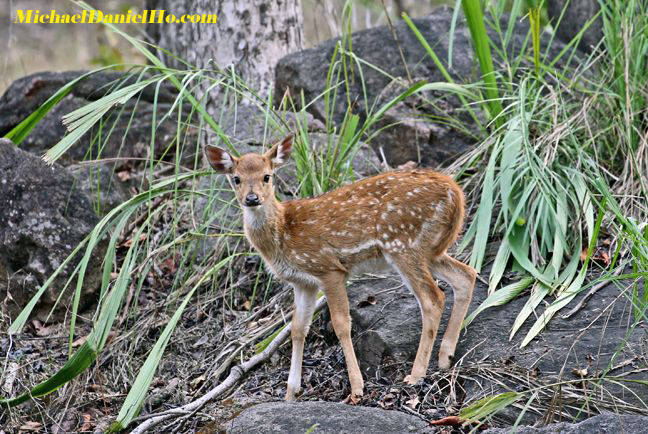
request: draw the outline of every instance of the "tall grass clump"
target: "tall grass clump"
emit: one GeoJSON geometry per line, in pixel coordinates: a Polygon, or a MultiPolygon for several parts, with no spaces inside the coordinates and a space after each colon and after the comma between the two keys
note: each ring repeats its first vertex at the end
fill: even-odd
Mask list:
{"type": "MultiPolygon", "coordinates": [[[[648,273],[644,248],[648,239],[646,197],[648,106],[645,99],[648,94],[648,17],[645,2],[601,2],[601,11],[584,25],[573,39],[550,58],[553,36],[542,35],[542,2],[461,0],[461,6],[471,34],[473,48],[481,70],[481,102],[476,104],[489,118],[488,128],[479,145],[451,167],[465,185],[472,186],[468,193],[478,205],[458,250],[467,252],[471,266],[482,271],[488,263],[490,296],[465,320],[465,327],[484,309],[503,304],[522,294],[527,294],[527,302],[518,313],[510,333],[511,340],[531,316],[533,323],[520,345],[526,346],[559,311],[567,306],[582,292],[598,284],[623,278],[636,280],[631,299],[636,321],[645,318],[648,303],[639,283],[648,273]],[[576,50],[582,36],[596,18],[604,20],[604,38],[590,55],[576,50]],[[514,56],[511,49],[513,29],[525,14],[529,21],[526,42],[514,56]],[[592,257],[597,246],[610,244],[610,263],[597,264],[592,257]],[[518,280],[500,287],[507,271],[518,272],[518,280]],[[541,41],[549,43],[543,53],[541,41]],[[484,20],[493,31],[485,31],[484,20]],[[500,61],[492,61],[494,52],[500,61]]],[[[502,409],[524,398],[535,399],[535,393],[508,392],[474,403],[461,412],[466,419],[483,421],[502,409]]],[[[406,22],[436,63],[442,63],[406,15],[406,22]]],[[[603,375],[599,381],[613,381],[603,375]]]]}
{"type": "Polygon", "coordinates": [[[600,139],[601,155],[620,178],[614,189],[616,193],[622,195],[620,206],[632,216],[644,222],[648,217],[648,206],[645,201],[648,196],[648,121],[648,50],[648,5],[643,1],[614,1],[600,2],[604,36],[601,47],[605,55],[600,70],[602,81],[601,98],[596,107],[600,115],[599,119],[606,121],[606,125],[600,125],[601,135],[600,139]],[[616,171],[622,167],[620,174],[616,171]]]}
{"type": "MultiPolygon", "coordinates": [[[[526,291],[530,296],[518,315],[511,331],[511,339],[547,296],[553,299],[520,343],[524,347],[539,333],[552,316],[583,290],[588,270],[588,260],[582,257],[590,244],[598,242],[594,226],[597,214],[610,212],[605,208],[597,209],[594,199],[594,181],[598,179],[615,180],[606,176],[611,168],[616,175],[625,174],[638,190],[644,184],[636,163],[646,164],[638,133],[645,119],[645,94],[632,96],[626,92],[630,81],[639,94],[648,74],[639,68],[645,66],[646,56],[636,61],[646,49],[645,15],[638,19],[641,8],[634,4],[611,3],[602,10],[608,33],[625,34],[625,46],[621,37],[610,56],[580,53],[576,49],[583,34],[593,21],[587,22],[574,39],[552,57],[549,56],[552,37],[544,54],[541,48],[541,4],[537,2],[488,2],[486,8],[480,1],[462,0],[461,5],[471,34],[473,48],[481,69],[483,94],[480,105],[490,118],[489,129],[478,146],[453,166],[454,171],[462,175],[465,184],[475,186],[470,193],[479,205],[458,250],[469,250],[469,263],[480,271],[489,262],[489,299],[466,319],[466,326],[485,308],[507,302],[526,291]],[[631,156],[623,169],[604,154],[601,139],[605,134],[611,139],[623,135],[625,153],[631,156]],[[525,11],[529,22],[526,42],[514,56],[511,47],[513,31],[525,11]],[[499,285],[508,269],[521,273],[520,280],[499,289],[499,285]],[[616,113],[611,126],[602,126],[601,108],[616,113]],[[613,71],[615,79],[607,78],[605,87],[599,85],[599,77],[613,71]],[[499,56],[499,69],[494,66],[493,52],[499,56]],[[626,110],[615,110],[614,104],[623,105],[626,110]],[[631,63],[626,56],[631,53],[636,57],[631,63]],[[510,13],[508,20],[503,20],[505,10],[510,13]],[[484,21],[493,31],[487,33],[484,21]],[[600,126],[595,132],[592,124],[600,126]]],[[[432,58],[439,59],[426,42],[421,41],[432,58]]],[[[413,23],[405,17],[412,31],[421,38],[413,23]]],[[[625,182],[617,187],[626,192],[625,182]]]]}
{"type": "MultiPolygon", "coordinates": [[[[584,70],[578,70],[563,61],[561,72],[550,66],[558,61],[540,56],[539,13],[537,7],[531,7],[528,37],[532,44],[522,46],[515,59],[510,57],[513,31],[524,2],[513,2],[507,27],[501,28],[504,9],[502,1],[491,7],[486,21],[480,1],[465,0],[462,5],[482,74],[484,91],[481,104],[490,119],[490,128],[480,145],[453,166],[458,173],[467,173],[472,166],[477,168],[465,183],[476,186],[472,193],[478,204],[477,210],[458,250],[463,250],[470,246],[470,264],[480,271],[487,260],[492,262],[488,288],[493,297],[485,302],[484,307],[511,299],[530,288],[531,296],[519,315],[511,332],[511,338],[547,295],[557,297],[566,292],[572,292],[581,286],[585,277],[585,269],[579,260],[583,246],[589,244],[593,236],[594,214],[587,174],[596,174],[597,164],[581,147],[579,137],[586,125],[573,125],[573,114],[580,102],[564,98],[561,89],[562,83],[556,83],[553,77],[564,76],[569,83],[577,83],[584,70]],[[527,276],[518,283],[508,286],[495,296],[495,291],[509,266],[527,276]],[[505,70],[496,70],[493,61],[493,50],[497,53],[505,70]],[[500,243],[493,253],[488,250],[490,239],[499,239],[500,243]],[[492,41],[484,24],[485,20],[499,38],[492,41]],[[556,129],[560,125],[564,134],[555,136],[556,129]]],[[[522,342],[522,347],[536,336],[547,318],[533,326],[522,342]]],[[[431,47],[424,45],[432,57],[431,47]]],[[[415,33],[414,24],[408,21],[415,33]]]]}

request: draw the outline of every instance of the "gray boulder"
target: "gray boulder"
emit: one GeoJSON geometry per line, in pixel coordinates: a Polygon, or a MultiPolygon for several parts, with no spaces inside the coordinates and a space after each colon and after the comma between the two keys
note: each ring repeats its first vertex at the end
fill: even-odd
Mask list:
{"type": "MultiPolygon", "coordinates": [[[[552,25],[556,28],[556,34],[563,42],[568,43],[582,30],[587,21],[594,17],[600,10],[599,0],[549,0],[547,4],[548,15],[552,25]],[[562,13],[562,21],[560,19],[562,13]]],[[[599,43],[603,36],[603,23],[600,15],[584,33],[578,47],[587,52],[592,51],[595,46],[599,43]]]]}
{"type": "Polygon", "coordinates": [[[394,363],[404,363],[413,361],[418,346],[421,330],[420,308],[415,298],[406,287],[402,286],[402,282],[398,276],[389,276],[382,279],[359,280],[350,285],[348,289],[351,316],[354,329],[354,346],[363,374],[368,377],[373,376],[377,369],[394,363]]]}
{"type": "MultiPolygon", "coordinates": [[[[519,345],[536,319],[533,314],[510,342],[509,334],[515,319],[528,297],[520,297],[505,305],[485,310],[462,333],[455,356],[459,368],[475,374],[461,386],[465,391],[465,404],[488,395],[513,390],[522,390],[532,384],[549,384],[558,380],[577,380],[582,373],[588,378],[596,378],[612,364],[614,368],[609,374],[630,380],[642,378],[642,371],[648,364],[645,345],[648,340],[648,325],[639,322],[628,337],[628,328],[633,319],[629,299],[621,294],[628,284],[618,285],[611,283],[599,290],[586,306],[568,318],[563,317],[571,306],[557,314],[542,333],[523,349],[519,345]],[[480,368],[486,373],[485,363],[492,370],[514,374],[498,383],[480,377],[480,368]],[[520,384],[519,378],[531,379],[529,385],[520,384]]],[[[397,276],[383,279],[367,279],[354,282],[348,289],[354,332],[354,345],[364,376],[373,376],[377,369],[384,375],[389,375],[388,369],[413,361],[417,350],[421,328],[420,311],[416,301],[397,276]]],[[[606,397],[612,396],[641,407],[640,399],[648,403],[648,385],[627,381],[623,388],[611,383],[604,383],[606,397]]],[[[436,370],[438,347],[449,317],[452,301],[451,290],[446,289],[447,301],[428,374],[436,370]]],[[[479,306],[487,296],[486,286],[478,282],[469,313],[479,306]]],[[[520,410],[511,408],[500,416],[503,421],[514,422],[520,410]]],[[[579,409],[580,404],[566,395],[563,402],[579,409]]],[[[609,401],[596,403],[597,408],[614,410],[609,401]]],[[[539,416],[528,412],[524,422],[534,423],[539,416]]],[[[597,401],[596,393],[592,393],[592,402],[597,401]]]]}
{"type": "Polygon", "coordinates": [[[69,173],[73,175],[76,181],[76,187],[88,197],[91,203],[93,209],[97,215],[102,216],[128,199],[130,195],[124,182],[121,182],[115,174],[115,165],[110,163],[102,162],[87,163],[70,165],[66,168],[69,173]]]}
{"type": "Polygon", "coordinates": [[[340,403],[320,402],[301,402],[297,403],[283,402],[272,402],[253,406],[228,423],[226,432],[232,434],[245,434],[249,433],[266,434],[302,433],[311,432],[319,434],[394,433],[430,433],[434,432],[425,421],[410,415],[400,412],[383,410],[375,408],[345,405],[340,403]]]}
{"type": "MultiPolygon", "coordinates": [[[[31,114],[51,96],[65,85],[89,71],[70,71],[54,72],[46,71],[32,74],[19,78],[11,84],[0,98],[0,134],[4,134],[31,114]]],[[[78,82],[69,94],[88,101],[94,101],[104,96],[118,83],[122,83],[122,86],[133,84],[137,78],[137,74],[127,74],[120,72],[99,72],[91,75],[78,82]]],[[[169,103],[174,101],[176,92],[173,87],[167,84],[161,87],[158,98],[159,102],[169,103]]],[[[150,85],[141,92],[141,100],[152,103],[155,93],[155,85],[150,85]]]]}
{"type": "MultiPolygon", "coordinates": [[[[407,77],[422,78],[430,82],[446,82],[445,78],[405,22],[400,21],[393,23],[407,67],[402,62],[398,47],[387,25],[352,33],[353,53],[385,73],[366,66],[362,69],[364,82],[357,71],[347,90],[344,85],[336,88],[337,95],[332,107],[331,121],[339,127],[348,108],[349,99],[363,122],[370,111],[374,112],[380,104],[369,110],[379,99],[394,77],[403,80],[407,77]]],[[[393,147],[399,147],[387,156],[388,163],[394,166],[416,157],[415,161],[430,165],[449,162],[458,153],[472,146],[475,142],[470,132],[476,126],[461,108],[457,99],[447,94],[433,94],[422,110],[416,96],[391,109],[385,124],[401,123],[394,132],[383,131],[372,140],[372,146],[388,151],[393,147]],[[468,125],[467,131],[457,129],[452,124],[456,119],[468,125]]],[[[316,46],[284,57],[277,63],[275,96],[280,99],[288,89],[294,101],[300,101],[302,91],[306,101],[310,103],[308,110],[318,119],[323,121],[328,116],[324,98],[319,97],[327,88],[327,75],[335,47],[341,39],[332,39],[316,46]]],[[[480,80],[480,69],[473,52],[469,29],[460,13],[455,32],[452,66],[446,68],[457,83],[472,83],[480,80]]],[[[413,20],[425,39],[434,49],[438,57],[445,62],[448,56],[452,10],[441,6],[425,17],[413,20]]],[[[521,20],[515,27],[509,47],[511,54],[519,53],[524,46],[529,23],[521,20]]],[[[555,40],[548,51],[550,57],[559,52],[565,45],[555,40]]],[[[542,39],[543,52],[547,48],[550,37],[545,34],[542,39]]],[[[500,38],[493,29],[488,27],[489,34],[494,41],[500,38]]],[[[496,68],[502,66],[502,59],[494,52],[496,68]]]]}
{"type": "MultiPolygon", "coordinates": [[[[475,141],[478,133],[465,113],[459,109],[459,101],[451,97],[444,98],[437,92],[425,92],[425,93],[413,95],[391,107],[371,130],[380,134],[370,143],[378,155],[383,156],[390,165],[397,166],[410,161],[417,162],[424,166],[433,166],[453,161],[454,157],[467,151],[475,141]],[[439,122],[435,122],[435,115],[438,121],[438,114],[431,106],[430,101],[435,101],[438,110],[442,110],[445,117],[460,120],[474,131],[450,127],[439,122]]],[[[380,106],[406,90],[408,86],[407,81],[401,79],[390,82],[382,92],[378,100],[380,106]]]]}
{"type": "Polygon", "coordinates": [[[273,112],[265,111],[256,106],[250,105],[236,107],[223,114],[218,120],[225,134],[230,137],[236,150],[241,154],[251,152],[265,144],[269,145],[283,138],[289,134],[295,134],[300,128],[306,131],[322,131],[326,128],[321,122],[315,119],[310,113],[304,112],[296,114],[291,112],[279,111],[273,112]]]}
{"type": "MultiPolygon", "coordinates": [[[[98,220],[87,197],[75,185],[75,179],[60,165],[47,166],[40,158],[19,149],[10,140],[0,139],[0,237],[0,307],[13,319],[40,287],[63,262],[72,251],[90,232],[98,220]]],[[[78,262],[77,260],[67,265],[42,296],[34,312],[39,319],[45,320],[49,312],[78,262]]],[[[81,308],[93,301],[93,296],[98,288],[101,276],[101,259],[104,254],[100,251],[94,253],[86,272],[81,298],[81,308]]],[[[54,319],[60,319],[65,312],[72,290],[68,289],[66,296],[62,298],[54,314],[54,319]]]]}
{"type": "MultiPolygon", "coordinates": [[[[563,423],[550,424],[542,427],[519,426],[514,433],[521,434],[644,434],[648,433],[648,416],[630,415],[622,415],[611,413],[605,413],[585,420],[577,424],[563,423]]],[[[507,434],[511,433],[511,428],[495,428],[482,431],[483,434],[507,434]]]]}
{"type": "MultiPolygon", "coordinates": [[[[65,165],[84,160],[120,157],[146,157],[150,147],[151,131],[155,130],[155,155],[162,155],[176,137],[177,121],[177,112],[165,118],[173,103],[176,93],[170,84],[161,85],[157,101],[157,110],[154,110],[155,86],[151,84],[129,101],[110,110],[102,119],[102,126],[97,125],[68,150],[58,162],[65,165]]],[[[67,132],[62,122],[63,116],[102,97],[118,88],[134,83],[138,75],[113,72],[99,72],[82,79],[72,89],[36,126],[20,144],[21,149],[41,155],[61,140],[67,132]]],[[[80,77],[87,71],[38,72],[19,79],[12,83],[0,98],[0,135],[4,135],[17,125],[66,84],[80,77]]],[[[185,151],[182,156],[191,162],[191,152],[185,151]]]]}

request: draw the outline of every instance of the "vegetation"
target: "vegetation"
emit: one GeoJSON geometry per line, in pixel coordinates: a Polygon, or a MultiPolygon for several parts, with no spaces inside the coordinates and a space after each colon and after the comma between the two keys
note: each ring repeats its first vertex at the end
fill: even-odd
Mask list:
{"type": "MultiPolygon", "coordinates": [[[[648,12],[645,1],[601,1],[604,37],[599,50],[588,56],[575,51],[585,29],[563,50],[552,58],[540,51],[542,32],[542,5],[520,0],[487,2],[487,9],[477,0],[461,0],[483,78],[482,82],[457,84],[447,70],[452,59],[441,59],[406,15],[404,19],[448,80],[442,83],[415,83],[379,108],[366,101],[367,113],[363,122],[350,106],[340,127],[326,120],[327,145],[316,149],[309,140],[305,119],[310,102],[285,100],[282,109],[296,113],[297,125],[295,151],[299,195],[321,194],[354,178],[350,163],[362,144],[381,132],[372,129],[390,107],[412,95],[431,90],[457,94],[470,118],[479,122],[481,136],[478,145],[449,168],[466,189],[470,203],[476,204],[459,250],[469,252],[470,263],[479,270],[489,269],[489,299],[466,319],[466,326],[483,310],[525,295],[527,302],[516,318],[511,338],[538,308],[543,310],[521,344],[527,345],[557,312],[569,305],[576,296],[603,281],[634,278],[637,283],[627,295],[634,308],[635,325],[647,319],[648,293],[638,285],[648,272],[648,178],[648,12]],[[511,37],[515,25],[525,16],[530,20],[528,44],[512,58],[511,37]],[[507,272],[518,272],[516,280],[503,286],[507,272]],[[602,245],[609,250],[609,260],[596,255],[602,245]],[[494,62],[494,51],[502,63],[494,62]]],[[[224,105],[220,113],[208,113],[198,90],[216,86],[225,88],[231,101],[245,101],[266,113],[267,134],[288,128],[270,107],[273,95],[259,95],[230,71],[168,69],[144,44],[108,23],[111,32],[126,39],[149,60],[149,65],[118,65],[139,76],[136,82],[116,88],[104,97],[66,116],[69,134],[46,154],[47,161],[54,162],[81,137],[99,126],[107,132],[112,126],[102,124],[106,112],[133,98],[145,87],[172,83],[179,95],[166,116],[178,121],[177,135],[167,149],[156,151],[154,133],[149,144],[151,157],[142,168],[144,176],[139,193],[107,214],[60,268],[77,256],[76,282],[67,282],[74,295],[69,328],[69,359],[57,374],[22,395],[2,402],[13,405],[54,392],[91,367],[100,355],[116,323],[132,330],[142,325],[137,298],[153,268],[170,261],[175,271],[163,299],[165,325],[141,367],[129,373],[132,385],[113,427],[116,431],[129,425],[138,415],[172,334],[189,303],[202,291],[232,301],[242,263],[254,255],[243,248],[238,224],[225,218],[236,205],[225,183],[204,181],[211,172],[201,169],[201,147],[207,127],[235,153],[239,144],[220,129],[221,120],[236,115],[237,105],[224,105]],[[106,243],[100,301],[89,335],[78,349],[74,350],[79,299],[89,259],[106,243]],[[201,255],[206,240],[219,238],[214,255],[201,255]],[[214,236],[209,229],[216,221],[222,230],[214,236]]],[[[363,79],[362,68],[373,67],[353,54],[348,17],[344,35],[336,47],[327,78],[329,85],[322,97],[330,113],[335,105],[338,87],[363,79]]],[[[511,392],[474,403],[462,413],[468,420],[484,421],[509,404],[538,397],[537,388],[521,392],[511,392]]],[[[69,83],[7,136],[19,145],[29,132],[72,88],[69,83]]],[[[253,282],[249,308],[268,301],[274,283],[265,275],[253,282]]],[[[17,333],[24,327],[36,302],[54,279],[54,274],[11,325],[10,332],[17,333]]],[[[276,327],[265,330],[257,338],[275,337],[276,327]]],[[[131,352],[137,347],[138,335],[132,335],[131,352]]],[[[618,381],[604,377],[593,381],[618,381]]]]}

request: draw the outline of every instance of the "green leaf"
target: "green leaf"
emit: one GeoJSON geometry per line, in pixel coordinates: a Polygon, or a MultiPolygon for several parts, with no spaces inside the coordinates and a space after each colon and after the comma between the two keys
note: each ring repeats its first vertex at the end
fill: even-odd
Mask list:
{"type": "Polygon", "coordinates": [[[256,354],[259,354],[265,350],[268,346],[277,336],[277,335],[287,326],[283,325],[269,336],[258,343],[257,343],[255,347],[256,354]]]}
{"type": "Polygon", "coordinates": [[[459,417],[467,420],[467,423],[478,421],[482,421],[485,419],[490,418],[500,411],[519,400],[524,395],[514,392],[507,392],[499,394],[488,396],[479,400],[471,405],[460,410],[459,417]]]}
{"type": "Polygon", "coordinates": [[[526,277],[519,280],[519,281],[506,286],[496,291],[485,300],[477,309],[467,316],[463,323],[462,327],[465,327],[469,325],[479,313],[491,307],[503,305],[512,300],[524,290],[535,280],[530,277],[526,277]]]}
{"type": "Polygon", "coordinates": [[[493,294],[503,275],[511,253],[510,247],[507,239],[504,239],[500,245],[492,266],[491,271],[489,278],[489,282],[488,293],[493,294]]]}
{"type": "Polygon", "coordinates": [[[532,290],[531,295],[516,317],[509,336],[509,341],[512,340],[515,334],[528,318],[535,310],[540,303],[545,297],[550,292],[551,288],[539,282],[536,283],[532,290]]]}
{"type": "Polygon", "coordinates": [[[33,388],[29,391],[13,399],[0,399],[0,405],[3,404],[10,406],[14,406],[22,403],[32,398],[44,396],[56,390],[63,385],[70,381],[89,367],[96,358],[97,353],[89,341],[86,341],[77,351],[65,364],[62,368],[51,377],[33,388]]]}
{"type": "Polygon", "coordinates": [[[485,253],[486,245],[488,238],[494,204],[494,189],[495,167],[499,152],[499,144],[494,144],[485,173],[482,189],[480,202],[476,217],[474,221],[471,225],[476,227],[475,239],[473,245],[473,250],[471,256],[470,265],[480,272],[485,253]]]}
{"type": "Polygon", "coordinates": [[[548,307],[536,321],[527,334],[521,343],[520,348],[524,347],[532,340],[536,337],[539,332],[543,329],[553,316],[557,312],[568,304],[577,295],[581,292],[582,284],[585,278],[587,269],[583,267],[577,278],[574,280],[564,294],[562,295],[548,307]]]}
{"type": "Polygon", "coordinates": [[[516,165],[524,138],[524,133],[521,125],[522,117],[516,116],[507,124],[507,131],[502,141],[502,151],[501,156],[499,181],[502,212],[505,219],[509,218],[509,204],[513,199],[512,194],[515,183],[514,178],[516,165]]]}

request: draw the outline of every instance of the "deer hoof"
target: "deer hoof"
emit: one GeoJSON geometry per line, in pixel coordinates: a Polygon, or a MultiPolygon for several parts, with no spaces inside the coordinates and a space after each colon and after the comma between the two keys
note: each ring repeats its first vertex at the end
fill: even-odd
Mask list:
{"type": "Polygon", "coordinates": [[[288,388],[286,393],[285,400],[286,401],[296,401],[297,398],[296,398],[300,391],[299,390],[295,391],[290,388],[288,388]]]}
{"type": "Polygon", "coordinates": [[[352,392],[343,402],[346,404],[354,405],[358,405],[362,399],[363,395],[363,394],[362,390],[358,392],[352,392]]]}
{"type": "Polygon", "coordinates": [[[451,368],[454,357],[451,355],[440,355],[439,357],[438,366],[440,370],[447,370],[451,368]]]}
{"type": "Polygon", "coordinates": [[[420,377],[414,376],[410,374],[405,377],[403,381],[408,384],[411,385],[415,385],[421,382],[422,381],[422,377],[420,377]]]}

